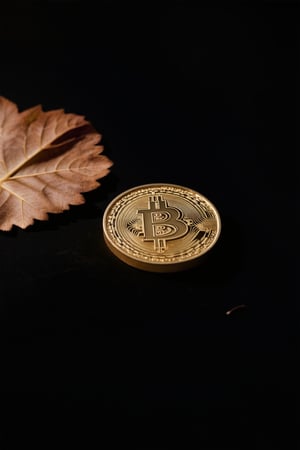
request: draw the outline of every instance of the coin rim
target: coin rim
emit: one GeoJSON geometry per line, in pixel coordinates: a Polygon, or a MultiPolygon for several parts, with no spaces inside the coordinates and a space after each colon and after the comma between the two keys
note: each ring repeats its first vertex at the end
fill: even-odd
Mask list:
{"type": "Polygon", "coordinates": [[[139,269],[152,272],[175,272],[185,270],[197,266],[206,254],[214,247],[220,236],[222,226],[220,214],[214,203],[201,193],[191,188],[185,186],[172,183],[165,183],[167,182],[160,183],[156,182],[154,183],[149,183],[135,186],[125,190],[116,196],[109,202],[104,211],[102,221],[102,230],[105,243],[110,250],[116,257],[130,266],[139,269]],[[215,213],[217,224],[217,230],[215,238],[212,244],[200,254],[186,261],[174,262],[145,262],[133,257],[129,257],[118,248],[111,240],[106,225],[107,216],[112,208],[120,199],[136,190],[145,189],[152,187],[159,187],[157,186],[168,187],[186,190],[199,196],[208,203],[215,213]]]}

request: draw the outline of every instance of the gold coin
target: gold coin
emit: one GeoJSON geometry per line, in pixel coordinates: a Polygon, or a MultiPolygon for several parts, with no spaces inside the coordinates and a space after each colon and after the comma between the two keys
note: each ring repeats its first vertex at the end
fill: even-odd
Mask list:
{"type": "Polygon", "coordinates": [[[125,191],[113,199],[105,209],[103,217],[103,230],[104,240],[111,252],[121,260],[129,265],[139,269],[155,272],[174,272],[187,269],[194,266],[200,261],[201,257],[211,249],[219,238],[221,227],[220,216],[215,206],[205,197],[197,191],[180,185],[159,183],[136,186],[125,191]]]}

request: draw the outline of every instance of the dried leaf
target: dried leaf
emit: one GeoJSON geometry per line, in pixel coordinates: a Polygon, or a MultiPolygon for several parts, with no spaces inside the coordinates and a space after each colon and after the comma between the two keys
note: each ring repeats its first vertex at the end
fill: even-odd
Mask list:
{"type": "Polygon", "coordinates": [[[113,163],[108,157],[103,154],[104,146],[99,144],[102,137],[83,116],[65,112],[61,109],[44,112],[40,105],[19,112],[16,104],[0,96],[0,230],[9,231],[14,225],[23,229],[33,224],[35,220],[48,220],[48,213],[60,213],[71,208],[70,205],[79,205],[85,203],[85,199],[82,193],[90,191],[100,186],[99,180],[108,174],[113,163]]]}

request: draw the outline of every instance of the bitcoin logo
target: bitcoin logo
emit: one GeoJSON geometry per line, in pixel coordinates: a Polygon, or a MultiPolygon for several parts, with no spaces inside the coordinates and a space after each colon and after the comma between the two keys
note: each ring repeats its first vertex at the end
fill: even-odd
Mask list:
{"type": "Polygon", "coordinates": [[[154,241],[154,249],[161,253],[167,249],[166,241],[173,239],[177,239],[184,236],[188,231],[188,226],[181,217],[182,213],[179,208],[168,206],[167,201],[162,198],[162,196],[150,196],[148,209],[142,209],[137,212],[143,215],[144,241],[154,241]]]}
{"type": "Polygon", "coordinates": [[[215,243],[219,238],[221,227],[220,215],[214,205],[205,197],[196,191],[179,185],[154,183],[138,186],[121,193],[108,205],[104,213],[102,222],[104,239],[109,249],[120,259],[124,262],[139,269],[160,272],[169,272],[187,269],[198,263],[200,259],[215,243]]]}

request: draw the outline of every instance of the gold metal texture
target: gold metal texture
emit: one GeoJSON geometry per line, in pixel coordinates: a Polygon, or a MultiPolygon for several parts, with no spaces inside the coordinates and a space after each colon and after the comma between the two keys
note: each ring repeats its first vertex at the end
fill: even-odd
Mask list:
{"type": "Polygon", "coordinates": [[[221,230],[221,222],[219,213],[215,206],[202,194],[190,188],[174,184],[156,183],[137,186],[127,190],[117,196],[109,203],[104,212],[102,225],[105,243],[112,253],[125,263],[138,269],[156,272],[174,272],[188,269],[198,264],[202,256],[208,252],[218,240],[221,230]]]}

